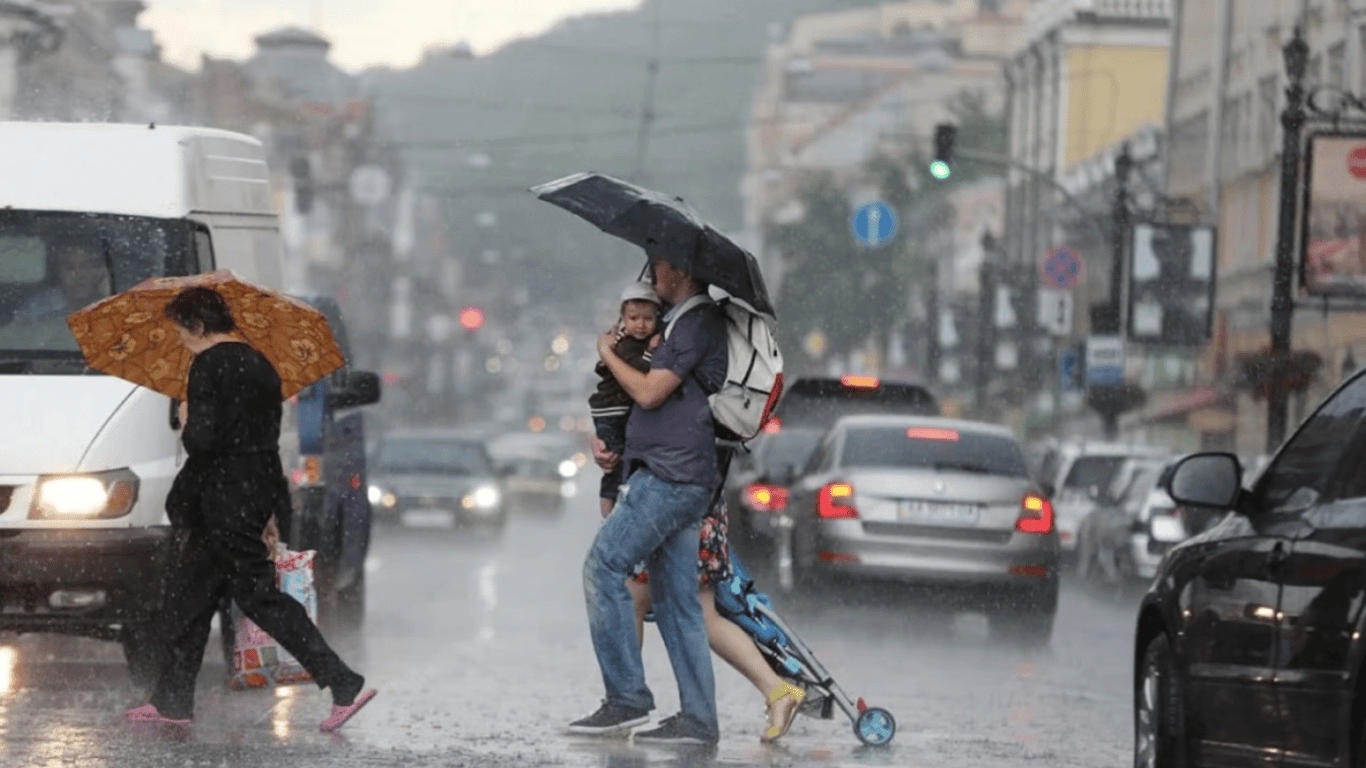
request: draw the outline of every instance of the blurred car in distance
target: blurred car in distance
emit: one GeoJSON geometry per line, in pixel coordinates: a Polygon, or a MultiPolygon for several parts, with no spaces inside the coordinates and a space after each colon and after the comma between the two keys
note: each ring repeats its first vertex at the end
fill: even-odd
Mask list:
{"type": "Polygon", "coordinates": [[[1160,486],[1176,459],[1144,456],[1130,458],[1078,528],[1077,573],[1079,578],[1116,587],[1122,591],[1151,579],[1161,559],[1174,543],[1187,537],[1184,515],[1160,486]]]}
{"type": "Polygon", "coordinates": [[[1065,563],[1074,563],[1077,558],[1077,533],[1081,523],[1113,485],[1132,457],[1160,457],[1166,454],[1162,449],[1142,444],[1083,441],[1067,441],[1048,444],[1038,462],[1034,473],[1043,490],[1052,500],[1056,511],[1058,532],[1065,563]]]}
{"type": "Polygon", "coordinates": [[[918,384],[883,380],[877,377],[864,375],[845,375],[841,377],[800,377],[786,383],[781,397],[774,408],[772,427],[779,430],[793,425],[827,427],[840,416],[858,413],[891,413],[911,415],[940,415],[940,404],[927,389],[918,384]]]}
{"type": "Polygon", "coordinates": [[[507,516],[500,481],[483,438],[478,433],[453,430],[402,430],[384,434],[376,444],[371,470],[370,498],[378,521],[416,526],[471,527],[490,532],[502,531],[507,516]]]}
{"type": "Polygon", "coordinates": [[[540,510],[560,510],[564,500],[577,492],[578,476],[588,461],[587,448],[576,433],[535,431],[493,433],[486,441],[509,505],[517,509],[540,510]]]}
{"type": "Polygon", "coordinates": [[[1210,765],[1361,766],[1366,745],[1366,681],[1361,652],[1366,616],[1366,473],[1361,472],[1361,455],[1366,446],[1366,377],[1358,372],[1332,393],[1284,442],[1250,488],[1243,485],[1240,459],[1229,453],[1199,453],[1179,460],[1164,489],[1182,507],[1214,508],[1211,527],[1171,547],[1138,608],[1132,648],[1135,766],[1210,765]]]}
{"type": "Polygon", "coordinates": [[[749,450],[735,453],[725,479],[723,495],[727,503],[731,543],[749,555],[763,557],[771,556],[781,526],[790,525],[790,518],[786,516],[789,485],[795,477],[796,470],[804,464],[826,430],[820,426],[790,426],[762,433],[749,443],[749,450]]]}
{"type": "Polygon", "coordinates": [[[868,581],[925,586],[970,599],[969,606],[986,611],[992,636],[1040,646],[1050,639],[1057,605],[1059,545],[1051,503],[1028,474],[1020,446],[1007,428],[989,423],[932,417],[879,414],[840,417],[823,437],[790,490],[788,506],[793,519],[793,583],[798,590],[814,583],[868,581]]]}

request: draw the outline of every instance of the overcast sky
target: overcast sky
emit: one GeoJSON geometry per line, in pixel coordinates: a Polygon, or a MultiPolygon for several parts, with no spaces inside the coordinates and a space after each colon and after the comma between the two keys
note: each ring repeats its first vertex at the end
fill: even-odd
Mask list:
{"type": "Polygon", "coordinates": [[[288,24],[316,30],[332,42],[331,60],[338,66],[354,73],[372,65],[411,66],[428,46],[446,46],[465,40],[481,55],[514,39],[538,34],[565,17],[596,11],[620,10],[639,6],[639,0],[145,0],[147,8],[139,18],[140,25],[153,31],[168,63],[197,71],[202,53],[221,58],[244,59],[253,54],[255,36],[288,24]]]}

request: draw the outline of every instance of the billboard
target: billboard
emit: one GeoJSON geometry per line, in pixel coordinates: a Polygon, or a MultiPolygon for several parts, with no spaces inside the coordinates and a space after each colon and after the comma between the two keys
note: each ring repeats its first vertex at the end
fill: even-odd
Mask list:
{"type": "Polygon", "coordinates": [[[1173,346],[1200,346],[1209,340],[1212,327],[1215,279],[1215,231],[1212,227],[1200,226],[1142,223],[1132,228],[1128,317],[1128,338],[1134,342],[1173,346]]]}
{"type": "Polygon", "coordinates": [[[1316,134],[1309,137],[1306,162],[1306,198],[1301,221],[1301,283],[1310,294],[1366,296],[1366,135],[1316,134]]]}

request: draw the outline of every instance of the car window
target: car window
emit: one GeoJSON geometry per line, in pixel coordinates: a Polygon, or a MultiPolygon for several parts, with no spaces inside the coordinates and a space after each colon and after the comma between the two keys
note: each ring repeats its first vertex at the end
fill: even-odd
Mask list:
{"type": "Polygon", "coordinates": [[[1028,476],[1023,456],[1016,443],[1009,438],[945,428],[901,427],[859,427],[846,430],[839,461],[841,467],[923,468],[927,469],[1020,477],[1028,476]]]}
{"type": "Polygon", "coordinates": [[[1084,491],[1094,486],[1101,490],[1106,489],[1128,458],[1124,456],[1081,456],[1076,459],[1071,466],[1063,483],[1063,490],[1084,491]]]}
{"type": "Polygon", "coordinates": [[[391,439],[382,443],[376,459],[377,469],[382,472],[407,473],[426,473],[460,475],[491,474],[491,468],[487,453],[481,443],[460,440],[422,438],[424,439],[391,439]]]}
{"type": "MultiPolygon", "coordinates": [[[[1284,446],[1259,479],[1257,489],[1258,507],[1263,511],[1297,511],[1310,507],[1325,495],[1328,485],[1346,450],[1360,430],[1366,410],[1366,377],[1359,377],[1317,409],[1284,446]]],[[[1339,495],[1354,496],[1366,495],[1366,481],[1360,478],[1360,473],[1349,473],[1344,487],[1339,489],[1339,495]]]]}
{"type": "Polygon", "coordinates": [[[820,441],[823,431],[808,429],[785,429],[775,434],[769,435],[765,441],[760,454],[762,465],[769,467],[785,465],[796,467],[802,466],[820,441]]]}

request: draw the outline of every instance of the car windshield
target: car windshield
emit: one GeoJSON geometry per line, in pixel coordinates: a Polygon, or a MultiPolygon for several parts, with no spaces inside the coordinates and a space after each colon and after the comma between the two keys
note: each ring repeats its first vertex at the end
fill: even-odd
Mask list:
{"type": "Polygon", "coordinates": [[[193,250],[190,226],[187,222],[118,215],[58,213],[0,210],[0,364],[5,372],[28,372],[26,365],[44,362],[43,373],[80,372],[80,364],[66,371],[53,366],[62,360],[80,362],[79,348],[65,321],[66,315],[100,299],[125,290],[147,278],[200,272],[193,250]]]}
{"type": "Polygon", "coordinates": [[[485,475],[493,474],[486,453],[481,443],[467,440],[432,438],[389,439],[383,442],[376,458],[377,471],[398,474],[410,473],[460,475],[485,475]]]}
{"type": "Polygon", "coordinates": [[[1004,437],[952,429],[911,427],[860,427],[849,429],[845,435],[839,461],[841,467],[923,468],[951,472],[1027,477],[1027,472],[1022,453],[1013,440],[1004,437]]]}

